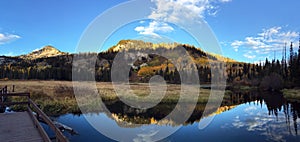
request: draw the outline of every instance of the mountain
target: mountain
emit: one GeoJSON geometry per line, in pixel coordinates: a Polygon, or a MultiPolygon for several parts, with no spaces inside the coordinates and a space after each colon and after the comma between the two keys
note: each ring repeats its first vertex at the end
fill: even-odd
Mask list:
{"type": "Polygon", "coordinates": [[[177,42],[171,43],[157,43],[147,42],[140,40],[120,40],[117,45],[113,46],[107,50],[110,52],[131,51],[135,51],[154,50],[162,49],[167,50],[171,50],[180,47],[184,47],[189,53],[189,54],[195,58],[198,58],[198,60],[216,61],[231,62],[238,62],[234,60],[224,56],[212,53],[208,53],[199,48],[197,48],[191,45],[185,44],[175,43],[177,42]]]}
{"type": "Polygon", "coordinates": [[[107,50],[110,51],[117,52],[122,51],[137,50],[135,51],[142,50],[147,50],[145,49],[155,50],[161,47],[165,48],[166,49],[173,49],[178,46],[182,45],[184,44],[175,43],[177,42],[171,43],[155,43],[147,42],[140,40],[120,40],[117,45],[113,46],[107,50]]]}
{"type": "Polygon", "coordinates": [[[33,60],[31,59],[46,58],[53,57],[57,56],[66,55],[69,53],[62,52],[55,48],[55,47],[48,45],[40,49],[32,52],[28,54],[19,56],[18,57],[22,59],[29,59],[33,60]]]}
{"type": "MultiPolygon", "coordinates": [[[[176,43],[156,43],[146,42],[139,40],[121,40],[114,46],[113,46],[106,51],[98,53],[87,53],[71,54],[60,51],[52,46],[46,46],[41,49],[28,54],[14,57],[10,57],[0,56],[0,79],[6,78],[9,79],[37,79],[46,80],[50,79],[59,80],[72,80],[72,71],[81,74],[85,74],[95,72],[95,79],[98,81],[111,81],[111,71],[116,55],[122,55],[122,58],[133,61],[123,67],[131,67],[130,72],[130,81],[137,82],[147,82],[154,75],[159,75],[164,76],[168,83],[180,83],[179,71],[184,71],[188,73],[198,73],[200,79],[204,82],[209,82],[211,78],[211,73],[210,68],[217,68],[219,62],[227,62],[226,67],[233,67],[232,70],[229,70],[229,74],[234,78],[242,73],[240,70],[244,65],[244,63],[234,61],[234,60],[218,55],[211,54],[204,51],[191,45],[176,43]],[[94,68],[91,68],[87,63],[91,63],[94,61],[96,56],[97,58],[94,68]],[[128,52],[128,54],[123,54],[124,51],[136,51],[134,52],[128,52]],[[78,57],[75,63],[73,60],[74,57],[78,57]],[[164,53],[164,57],[157,53],[164,53]],[[188,53],[183,55],[182,52],[186,52],[188,53]],[[172,61],[166,58],[171,57],[172,61]],[[176,50],[184,48],[186,50],[176,50]],[[191,58],[193,60],[186,60],[191,58]]],[[[89,80],[88,76],[80,76],[79,80],[89,80]]]]}

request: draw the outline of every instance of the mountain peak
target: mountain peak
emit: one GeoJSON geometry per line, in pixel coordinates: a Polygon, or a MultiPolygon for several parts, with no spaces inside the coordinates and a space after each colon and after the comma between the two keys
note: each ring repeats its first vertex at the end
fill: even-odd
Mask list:
{"type": "Polygon", "coordinates": [[[48,45],[41,48],[42,49],[34,50],[34,51],[30,53],[25,55],[21,55],[20,58],[27,59],[33,59],[44,58],[57,56],[62,55],[66,55],[67,53],[62,52],[57,49],[54,47],[50,45],[48,45]]]}
{"type": "Polygon", "coordinates": [[[173,43],[156,43],[148,42],[141,40],[122,40],[118,42],[118,44],[108,49],[108,51],[112,51],[116,52],[125,50],[126,51],[130,50],[131,49],[135,50],[148,49],[152,49],[154,50],[160,47],[165,47],[163,48],[171,49],[176,47],[181,44],[179,44],[175,42],[173,43]]]}
{"type": "Polygon", "coordinates": [[[56,51],[61,52],[59,50],[54,47],[50,45],[46,45],[48,46],[45,46],[39,50],[48,51],[56,51]]]}
{"type": "Polygon", "coordinates": [[[202,57],[207,56],[211,56],[205,58],[214,58],[217,60],[227,62],[238,62],[234,60],[217,54],[211,53],[206,52],[199,48],[196,48],[195,46],[187,44],[183,44],[175,42],[171,43],[154,43],[141,40],[133,40],[127,39],[129,40],[121,40],[115,45],[108,49],[108,51],[118,52],[121,51],[130,51],[128,50],[140,51],[146,49],[150,49],[155,50],[159,48],[172,49],[179,47],[184,47],[191,55],[196,56],[203,54],[202,57]]]}

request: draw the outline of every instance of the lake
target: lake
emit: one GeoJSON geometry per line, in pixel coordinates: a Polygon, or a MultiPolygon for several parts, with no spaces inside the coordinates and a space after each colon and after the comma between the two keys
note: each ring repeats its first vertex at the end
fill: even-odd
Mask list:
{"type": "MultiPolygon", "coordinates": [[[[55,120],[73,128],[79,134],[64,133],[70,141],[74,142],[81,141],[107,141],[109,142],[113,140],[101,134],[89,124],[85,117],[91,118],[104,123],[107,129],[121,129],[125,131],[132,131],[166,129],[178,129],[176,132],[161,141],[168,142],[175,142],[188,141],[192,142],[203,141],[215,142],[224,141],[228,141],[261,142],[259,141],[291,142],[300,141],[300,137],[298,133],[300,110],[300,103],[286,101],[281,94],[275,93],[248,93],[236,93],[224,100],[221,106],[216,111],[212,111],[210,115],[205,116],[201,119],[202,114],[205,104],[197,104],[193,114],[184,124],[175,122],[177,120],[170,120],[169,122],[159,123],[152,123],[161,118],[170,112],[170,105],[172,109],[172,104],[159,104],[156,109],[149,109],[143,112],[139,112],[133,108],[130,108],[121,102],[107,103],[107,107],[113,115],[102,112],[85,114],[81,115],[69,114],[62,115],[54,118],[55,120]],[[210,117],[214,117],[213,121],[205,128],[201,130],[198,128],[199,124],[204,123],[206,119],[209,119],[210,117]],[[164,110],[162,111],[155,111],[157,110],[164,110]]],[[[138,134],[132,137],[128,135],[130,141],[151,141],[153,132],[154,131],[144,131],[144,134],[138,134]]],[[[44,125],[44,127],[49,134],[53,136],[49,127],[44,125]]],[[[182,108],[188,108],[186,105],[182,108]]]]}

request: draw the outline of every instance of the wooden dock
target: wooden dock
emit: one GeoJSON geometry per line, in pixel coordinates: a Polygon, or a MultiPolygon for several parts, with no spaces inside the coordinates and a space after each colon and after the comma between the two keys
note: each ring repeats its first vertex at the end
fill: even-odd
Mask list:
{"type": "Polygon", "coordinates": [[[12,106],[13,105],[27,105],[27,111],[21,112],[10,112],[0,113],[0,142],[18,142],[20,141],[25,142],[50,142],[54,141],[59,142],[69,142],[66,138],[62,133],[55,125],[52,121],[30,98],[30,93],[7,93],[7,88],[6,86],[0,90],[0,107],[12,106]],[[40,124],[38,118],[47,124],[52,130],[55,134],[55,139],[51,140],[40,124]],[[6,98],[13,96],[22,97],[26,97],[26,101],[20,102],[5,102],[6,98]],[[36,111],[34,114],[32,110],[36,111]]]}
{"type": "Polygon", "coordinates": [[[44,140],[38,129],[35,126],[28,112],[16,112],[14,113],[4,113],[0,114],[0,140],[3,140],[9,142],[23,141],[24,142],[43,142],[44,140]]]}

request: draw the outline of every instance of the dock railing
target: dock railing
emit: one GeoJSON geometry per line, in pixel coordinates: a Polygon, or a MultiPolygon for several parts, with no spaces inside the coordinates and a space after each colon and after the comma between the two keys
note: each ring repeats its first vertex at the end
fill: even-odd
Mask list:
{"type": "Polygon", "coordinates": [[[40,124],[37,118],[41,118],[51,129],[55,134],[55,136],[56,142],[68,142],[68,140],[62,133],[55,125],[51,119],[39,108],[37,104],[30,99],[30,93],[8,93],[7,90],[7,85],[0,90],[0,96],[2,99],[0,102],[0,106],[4,107],[4,106],[23,105],[27,105],[27,110],[29,114],[33,120],[34,124],[38,129],[40,132],[42,136],[45,141],[51,142],[47,134],[43,128],[40,124]],[[26,97],[26,101],[14,102],[8,102],[4,101],[4,98],[11,97],[13,96],[22,97],[26,97]],[[34,116],[33,109],[36,114],[36,117],[35,114],[34,116]]]}

